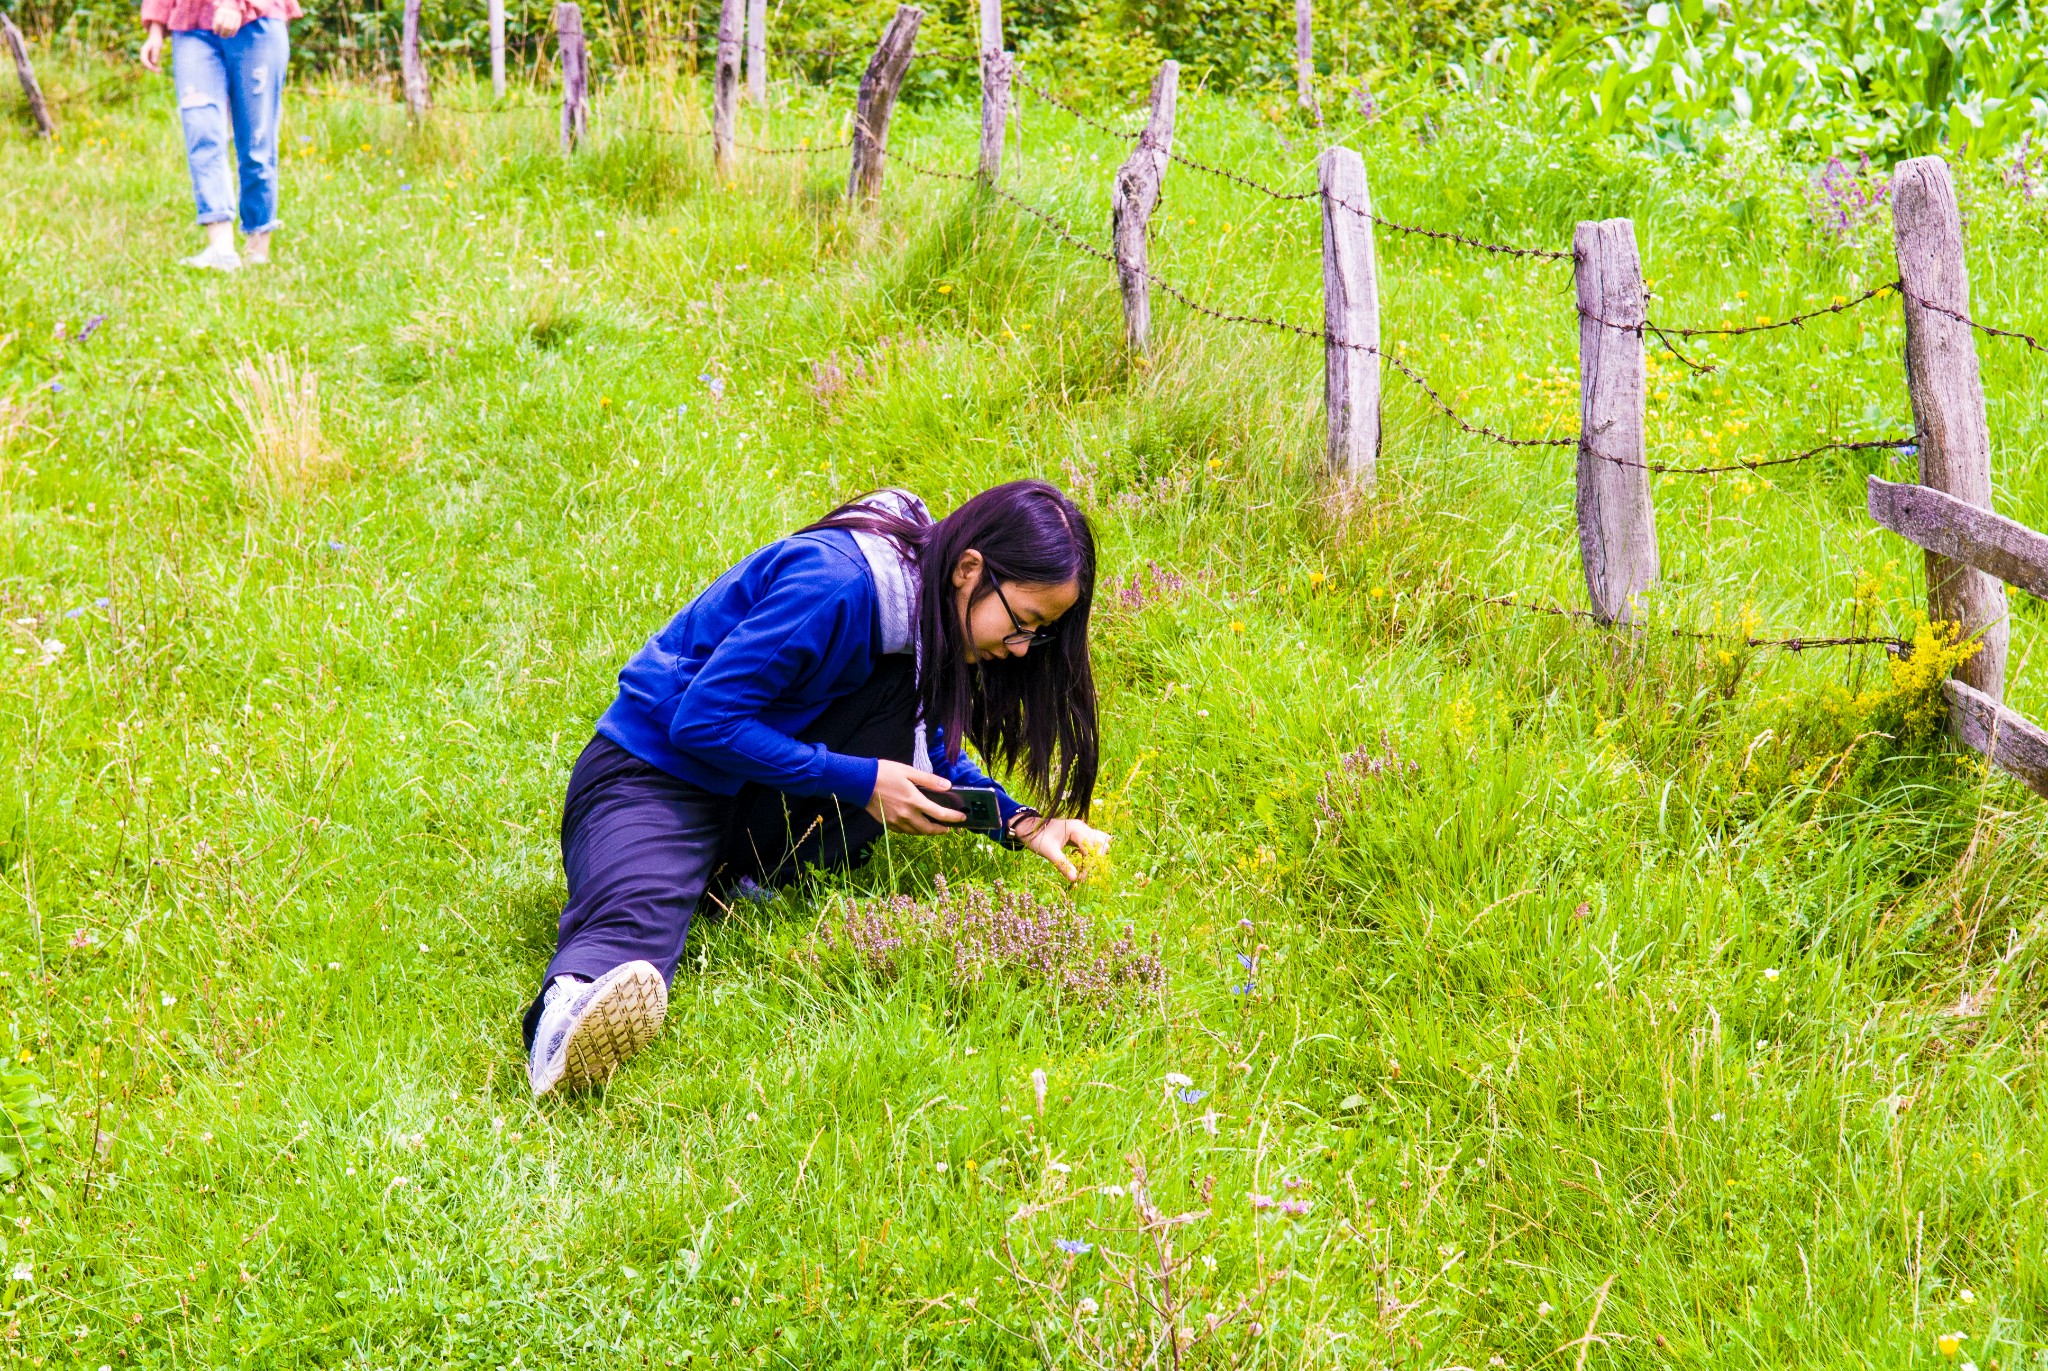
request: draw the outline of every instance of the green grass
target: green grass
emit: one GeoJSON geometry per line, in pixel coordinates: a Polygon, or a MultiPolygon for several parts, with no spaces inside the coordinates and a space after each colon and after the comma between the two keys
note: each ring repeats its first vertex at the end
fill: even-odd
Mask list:
{"type": "MultiPolygon", "coordinates": [[[[1986,1371],[2048,1360],[2042,1172],[2042,806],[2013,783],[1910,733],[1877,653],[1764,654],[1474,604],[1474,593],[1580,604],[1569,450],[1508,450],[1456,432],[1391,375],[1381,490],[1340,519],[1319,487],[1320,357],[1305,341],[1193,319],[1163,298],[1153,364],[1128,366],[1108,273],[969,188],[894,174],[874,217],[844,211],[841,155],[753,162],[721,188],[696,141],[615,129],[656,119],[651,84],[599,108],[592,145],[563,160],[546,104],[511,118],[438,114],[422,135],[365,93],[292,98],[279,264],[226,280],[173,266],[196,242],[168,83],[133,81],[60,103],[61,146],[10,135],[0,156],[0,383],[20,418],[0,470],[6,944],[0,979],[30,1171],[5,1186],[3,1355],[49,1366],[1138,1365],[1133,1302],[1109,1278],[1139,1248],[1132,1161],[1170,1215],[1183,1322],[1240,1311],[1186,1360],[1244,1366],[1935,1366],[1943,1332],[1986,1371]],[[662,1039],[596,1099],[530,1103],[516,1035],[562,899],[555,830],[567,771],[636,645],[733,559],[869,486],[905,482],[940,507],[1023,474],[1062,481],[1092,510],[1115,579],[1155,565],[1186,583],[1098,615],[1113,864],[1074,896],[1097,926],[1161,940],[1166,990],[1098,1009],[1023,978],[956,987],[935,960],[883,977],[800,956],[843,899],[997,880],[1052,896],[1050,871],[973,843],[898,840],[864,873],[696,925],[662,1039]],[[280,350],[317,374],[332,476],[275,503],[248,495],[235,365],[280,350]],[[1386,736],[1413,765],[1351,779],[1338,758],[1386,736]],[[1302,1216],[1253,1208],[1252,1194],[1311,1202],[1302,1216]]],[[[1811,221],[1804,177],[1757,146],[1702,164],[1536,140],[1507,108],[1475,106],[1436,123],[1350,129],[1387,216],[1552,246],[1583,216],[1635,215],[1662,320],[1782,315],[1890,277],[1883,217],[1839,241],[1811,221]]],[[[1751,476],[1659,481],[1660,625],[1912,633],[1920,558],[1862,515],[1862,477],[1911,460],[1859,452],[1751,476]]],[[[1569,270],[1380,236],[1388,337],[1464,411],[1522,434],[1571,432],[1577,413],[1569,270]]],[[[1724,367],[1696,382],[1659,357],[1652,460],[1765,455],[1908,430],[1895,305],[1704,349],[1724,367]]],[[[1174,167],[1154,241],[1158,269],[1206,300],[1312,323],[1321,317],[1315,216],[1174,167]]],[[[2044,216],[1987,170],[1962,175],[1977,313],[2039,331],[2044,216]]],[[[1012,184],[1099,239],[1116,147],[1030,103],[1012,184]]],[[[2002,511],[2048,526],[2039,371],[2021,352],[1984,346],[2002,511]]],[[[1294,189],[1311,184],[1312,136],[1197,93],[1181,104],[1182,147],[1294,189]]],[[[938,166],[969,165],[969,112],[904,109],[898,146],[938,166]]],[[[2039,605],[2016,597],[2011,699],[2048,717],[2039,605]]],[[[838,106],[801,92],[755,136],[836,138],[838,106]]],[[[60,96],[107,75],[49,57],[60,96]]]]}

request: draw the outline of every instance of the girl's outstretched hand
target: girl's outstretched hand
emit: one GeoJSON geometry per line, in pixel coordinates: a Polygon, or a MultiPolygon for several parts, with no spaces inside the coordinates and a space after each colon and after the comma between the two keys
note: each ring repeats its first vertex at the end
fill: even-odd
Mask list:
{"type": "Polygon", "coordinates": [[[947,808],[932,800],[927,792],[950,790],[951,784],[946,779],[889,759],[878,759],[875,787],[865,809],[891,832],[927,835],[942,833],[966,819],[964,814],[947,808]]]}
{"type": "Polygon", "coordinates": [[[1044,818],[1033,814],[1018,819],[1011,833],[1024,847],[1042,857],[1071,882],[1081,880],[1081,873],[1065,854],[1068,847],[1097,857],[1106,853],[1112,840],[1109,834],[1074,818],[1044,818]]]}

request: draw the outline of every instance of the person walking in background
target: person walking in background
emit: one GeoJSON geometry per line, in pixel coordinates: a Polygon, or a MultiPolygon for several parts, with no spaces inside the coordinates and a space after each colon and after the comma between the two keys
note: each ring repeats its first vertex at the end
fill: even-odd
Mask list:
{"type": "Polygon", "coordinates": [[[270,261],[270,240],[277,223],[280,101],[289,57],[288,22],[304,13],[296,0],[142,0],[141,17],[148,30],[139,58],[146,69],[159,72],[167,34],[172,52],[173,75],[198,217],[208,236],[205,250],[181,262],[193,268],[235,271],[244,263],[234,244],[233,223],[239,206],[247,262],[256,266],[270,261]],[[239,170],[239,191],[229,172],[228,147],[231,134],[239,170]]]}

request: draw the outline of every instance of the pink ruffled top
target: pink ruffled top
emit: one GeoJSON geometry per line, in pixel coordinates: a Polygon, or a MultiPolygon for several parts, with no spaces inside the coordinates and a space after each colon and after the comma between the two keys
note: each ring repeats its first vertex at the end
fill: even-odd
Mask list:
{"type": "MultiPolygon", "coordinates": [[[[208,30],[212,28],[216,0],[142,0],[140,17],[143,22],[161,24],[171,31],[208,30]]],[[[296,19],[304,13],[297,0],[233,0],[240,10],[245,23],[260,18],[296,19]]]]}

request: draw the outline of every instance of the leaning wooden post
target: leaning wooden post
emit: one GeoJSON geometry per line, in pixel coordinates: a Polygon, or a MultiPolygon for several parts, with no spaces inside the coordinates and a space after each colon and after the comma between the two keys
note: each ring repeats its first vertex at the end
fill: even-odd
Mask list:
{"type": "MultiPolygon", "coordinates": [[[[1959,317],[1969,315],[1969,283],[1958,207],[1949,171],[1940,157],[1921,157],[1901,163],[1894,172],[1891,194],[1896,258],[1904,294],[1907,380],[1915,421],[1920,483],[1981,509],[1992,509],[1990,443],[1986,411],[1971,327],[1959,317]]],[[[1929,550],[1926,555],[1929,619],[1959,625],[1962,636],[1980,642],[1980,649],[1956,668],[1955,677],[1995,701],[2002,701],[2008,633],[2006,597],[1999,579],[1929,550]]]]}
{"type": "Polygon", "coordinates": [[[494,98],[502,100],[506,91],[506,27],[505,0],[489,0],[488,15],[492,87],[494,98]]]}
{"type": "Polygon", "coordinates": [[[1573,239],[1580,327],[1581,431],[1578,447],[1576,510],[1583,563],[1594,617],[1601,623],[1635,623],[1634,596],[1658,578],[1659,561],[1645,444],[1645,295],[1632,220],[1581,221],[1573,239]]]}
{"type": "Polygon", "coordinates": [[[979,152],[979,175],[986,184],[994,185],[1000,178],[1001,162],[1015,58],[1003,49],[1001,0],[980,0],[980,46],[979,55],[982,88],[981,133],[979,152]]]}
{"type": "Polygon", "coordinates": [[[1178,62],[1163,61],[1152,86],[1150,117],[1134,151],[1117,172],[1112,189],[1112,244],[1123,298],[1128,345],[1134,353],[1143,354],[1149,346],[1151,320],[1147,238],[1149,215],[1157,204],[1161,183],[1169,161],[1177,97],[1178,62]]]}
{"type": "Polygon", "coordinates": [[[0,32],[12,56],[18,79],[38,129],[39,135],[46,138],[55,136],[55,128],[31,64],[24,35],[8,15],[0,15],[0,32]]]}
{"type": "Polygon", "coordinates": [[[1323,247],[1327,470],[1332,477],[1356,488],[1369,489],[1375,484],[1380,435],[1381,401],[1380,332],[1375,250],[1368,184],[1361,156],[1350,148],[1332,147],[1321,153],[1319,171],[1323,228],[1323,247]]]}
{"type": "Polygon", "coordinates": [[[1312,0],[1296,0],[1296,58],[1297,98],[1302,109],[1314,115],[1320,125],[1321,115],[1315,92],[1313,48],[1312,0]]]}
{"type": "Polygon", "coordinates": [[[986,184],[994,185],[1000,178],[1001,164],[1015,62],[1015,55],[1002,51],[981,53],[982,97],[982,112],[979,152],[979,175],[986,184]]]}
{"type": "Polygon", "coordinates": [[[757,106],[765,105],[767,98],[767,54],[765,33],[767,12],[767,0],[748,0],[745,54],[745,76],[748,99],[757,106]]]}
{"type": "Polygon", "coordinates": [[[734,163],[735,107],[739,88],[745,0],[723,0],[718,33],[713,96],[713,144],[715,164],[722,171],[729,171],[734,163]]]}
{"type": "Polygon", "coordinates": [[[401,40],[401,66],[404,96],[409,115],[415,122],[422,120],[431,103],[428,75],[420,50],[421,0],[406,0],[403,12],[401,40]]]}
{"type": "Polygon", "coordinates": [[[563,0],[555,8],[554,17],[561,73],[562,98],[561,131],[563,152],[572,152],[587,133],[587,53],[579,6],[571,0],[563,0]]]}
{"type": "Polygon", "coordinates": [[[883,176],[888,127],[899,90],[913,53],[916,34],[924,12],[918,8],[904,4],[897,9],[876,48],[859,86],[852,136],[852,153],[848,187],[849,200],[873,200],[879,197],[883,176]]]}

